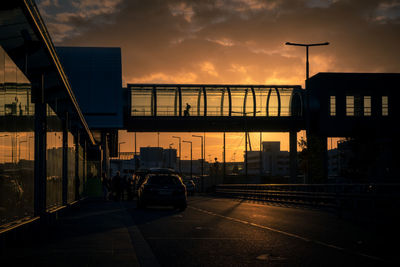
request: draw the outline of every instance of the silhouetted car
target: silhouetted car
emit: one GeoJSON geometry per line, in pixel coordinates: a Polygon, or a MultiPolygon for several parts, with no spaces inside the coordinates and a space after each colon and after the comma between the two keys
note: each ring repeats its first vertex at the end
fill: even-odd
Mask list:
{"type": "Polygon", "coordinates": [[[178,175],[174,174],[162,173],[157,174],[151,173],[147,175],[145,180],[139,188],[138,191],[137,208],[143,208],[150,204],[161,205],[171,205],[178,208],[182,211],[186,209],[187,205],[187,195],[186,188],[181,179],[178,175]]]}
{"type": "Polygon", "coordinates": [[[193,180],[185,180],[184,183],[185,184],[188,195],[194,195],[196,187],[196,186],[193,180]]]}
{"type": "Polygon", "coordinates": [[[150,168],[148,171],[148,173],[157,174],[178,174],[174,169],[166,168],[150,168]]]}

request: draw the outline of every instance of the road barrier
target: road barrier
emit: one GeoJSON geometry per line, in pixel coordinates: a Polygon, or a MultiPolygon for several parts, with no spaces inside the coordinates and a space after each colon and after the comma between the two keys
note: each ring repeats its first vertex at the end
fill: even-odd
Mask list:
{"type": "Polygon", "coordinates": [[[285,203],[313,206],[333,208],[341,210],[385,210],[399,207],[400,201],[400,184],[221,184],[216,186],[215,193],[220,196],[239,198],[262,201],[285,203]]]}

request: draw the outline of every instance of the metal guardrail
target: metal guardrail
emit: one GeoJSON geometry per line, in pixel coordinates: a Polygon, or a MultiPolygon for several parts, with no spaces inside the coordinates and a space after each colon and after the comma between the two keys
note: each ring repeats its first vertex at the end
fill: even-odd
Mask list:
{"type": "Polygon", "coordinates": [[[215,192],[219,195],[223,196],[263,201],[296,204],[312,206],[327,207],[346,210],[363,209],[386,209],[399,206],[400,202],[400,184],[221,184],[216,186],[215,192]]]}

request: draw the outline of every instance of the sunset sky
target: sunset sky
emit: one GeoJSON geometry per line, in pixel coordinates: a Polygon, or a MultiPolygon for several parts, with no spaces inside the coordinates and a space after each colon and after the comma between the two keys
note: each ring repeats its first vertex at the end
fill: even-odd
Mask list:
{"type": "MultiPolygon", "coordinates": [[[[196,83],[263,84],[296,84],[304,86],[305,72],[305,48],[285,46],[284,42],[331,42],[329,46],[310,48],[310,76],[320,72],[400,72],[400,1],[354,0],[194,0],[181,1],[169,0],[84,0],[80,1],[50,0],[37,0],[38,5],[56,46],[79,46],[122,47],[123,83],[196,83]]],[[[123,141],[127,142],[121,145],[122,151],[133,151],[132,135],[123,135],[123,141]]],[[[148,145],[157,145],[157,134],[148,134],[142,141],[148,145]]],[[[168,134],[161,134],[160,145],[166,147],[173,142],[168,134]]],[[[209,144],[219,147],[212,139],[222,140],[222,135],[208,134],[209,144]]],[[[263,140],[287,138],[275,134],[263,140]]],[[[240,135],[231,142],[231,146],[240,142],[240,135]]],[[[232,159],[232,151],[227,154],[227,160],[232,159]]],[[[281,147],[287,150],[287,141],[281,147]]],[[[191,138],[195,142],[199,140],[191,138]]]]}

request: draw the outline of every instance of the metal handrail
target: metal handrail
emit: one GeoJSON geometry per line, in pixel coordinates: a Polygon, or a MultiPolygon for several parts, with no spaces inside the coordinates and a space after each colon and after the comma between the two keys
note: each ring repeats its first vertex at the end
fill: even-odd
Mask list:
{"type": "Polygon", "coordinates": [[[215,192],[219,195],[224,196],[273,202],[294,203],[306,205],[330,207],[342,209],[351,208],[357,208],[361,206],[369,208],[397,206],[400,202],[400,184],[222,184],[216,186],[215,192]]]}

